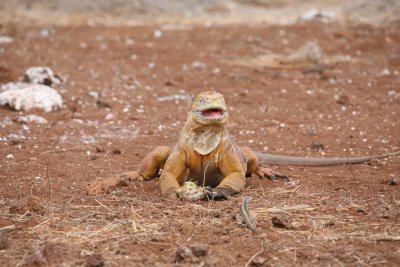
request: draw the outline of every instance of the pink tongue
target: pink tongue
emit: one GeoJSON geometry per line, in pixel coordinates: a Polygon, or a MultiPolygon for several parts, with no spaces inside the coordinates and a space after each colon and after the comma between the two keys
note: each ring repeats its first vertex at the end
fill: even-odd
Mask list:
{"type": "Polygon", "coordinates": [[[210,117],[217,117],[221,116],[221,111],[217,109],[212,109],[208,110],[202,111],[203,116],[210,117]]]}

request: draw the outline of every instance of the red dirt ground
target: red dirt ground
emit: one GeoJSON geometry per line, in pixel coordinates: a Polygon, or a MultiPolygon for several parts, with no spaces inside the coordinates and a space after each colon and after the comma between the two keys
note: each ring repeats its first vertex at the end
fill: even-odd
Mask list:
{"type": "Polygon", "coordinates": [[[231,115],[230,133],[238,143],[260,151],[298,156],[351,156],[392,152],[400,149],[400,23],[380,27],[334,23],[310,22],[285,26],[251,25],[204,26],[186,25],[182,28],[153,25],[126,27],[79,26],[51,27],[3,25],[0,34],[14,37],[14,43],[0,45],[0,83],[15,81],[31,66],[49,66],[67,81],[56,88],[63,96],[65,108],[50,113],[34,112],[15,112],[6,107],[0,108],[0,183],[0,229],[0,266],[11,266],[182,266],[292,266],[400,266],[400,260],[400,161],[398,157],[362,165],[316,168],[277,166],[276,170],[290,175],[290,182],[262,180],[255,177],[249,178],[246,189],[228,201],[173,202],[162,199],[158,191],[158,181],[121,183],[90,195],[86,194],[98,181],[135,168],[146,154],[156,145],[173,145],[185,120],[191,97],[203,90],[217,90],[224,94],[231,115]],[[330,58],[339,55],[352,57],[332,64],[325,70],[309,72],[302,67],[290,69],[226,64],[228,60],[249,58],[271,53],[286,54],[296,49],[308,41],[316,41],[330,58]],[[243,195],[253,196],[249,208],[258,214],[258,233],[254,234],[233,220],[243,195]],[[310,209],[291,212],[285,216],[289,229],[274,227],[270,218],[283,215],[267,212],[268,207],[282,208],[300,204],[310,205],[310,209]],[[37,113],[48,120],[47,125],[17,123],[19,115],[37,113]],[[161,101],[159,97],[170,96],[180,94],[182,99],[161,101]],[[162,36],[155,39],[154,32],[161,28],[162,36]]]}

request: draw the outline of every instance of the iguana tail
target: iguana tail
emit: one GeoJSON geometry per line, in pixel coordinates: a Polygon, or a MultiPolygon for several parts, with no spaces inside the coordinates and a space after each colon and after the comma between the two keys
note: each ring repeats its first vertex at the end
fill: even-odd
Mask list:
{"type": "Polygon", "coordinates": [[[399,155],[400,151],[396,152],[378,155],[365,156],[361,157],[336,158],[320,158],[288,156],[278,155],[256,152],[255,153],[260,163],[265,163],[275,165],[286,165],[309,166],[329,166],[338,165],[357,164],[367,162],[374,159],[384,158],[392,156],[399,155]]]}

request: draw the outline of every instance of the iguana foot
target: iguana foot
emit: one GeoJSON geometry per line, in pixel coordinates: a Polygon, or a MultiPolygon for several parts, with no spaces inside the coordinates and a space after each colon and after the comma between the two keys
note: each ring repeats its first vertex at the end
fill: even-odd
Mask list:
{"type": "Polygon", "coordinates": [[[289,180],[288,176],[281,174],[272,170],[272,169],[264,167],[259,167],[255,172],[255,173],[259,178],[263,179],[267,177],[268,179],[273,180],[279,179],[289,181],[289,180]]]}
{"type": "Polygon", "coordinates": [[[237,194],[237,192],[230,188],[217,187],[215,188],[208,188],[205,190],[206,196],[209,200],[220,199],[227,199],[236,194],[237,194]]]}
{"type": "Polygon", "coordinates": [[[136,171],[128,171],[130,172],[125,172],[119,175],[117,175],[121,178],[122,178],[132,181],[144,181],[144,177],[136,171]]]}

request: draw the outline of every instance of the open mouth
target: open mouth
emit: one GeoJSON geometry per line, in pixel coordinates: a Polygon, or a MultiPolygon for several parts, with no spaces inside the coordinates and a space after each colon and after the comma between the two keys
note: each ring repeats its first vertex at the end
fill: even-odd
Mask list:
{"type": "Polygon", "coordinates": [[[212,109],[208,109],[201,111],[202,116],[210,118],[217,118],[222,116],[224,112],[222,109],[214,108],[212,109]]]}

